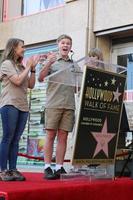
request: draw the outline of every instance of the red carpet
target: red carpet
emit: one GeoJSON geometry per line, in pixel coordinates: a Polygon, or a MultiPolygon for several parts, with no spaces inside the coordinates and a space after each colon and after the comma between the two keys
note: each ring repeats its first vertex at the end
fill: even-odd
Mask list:
{"type": "Polygon", "coordinates": [[[43,179],[43,174],[39,173],[24,173],[27,179],[27,181],[23,182],[0,182],[0,193],[3,192],[7,194],[8,200],[105,200],[103,199],[112,200],[132,200],[133,198],[133,181],[128,178],[123,178],[115,180],[93,181],[94,182],[84,181],[59,181],[61,180],[48,181],[43,179]]]}

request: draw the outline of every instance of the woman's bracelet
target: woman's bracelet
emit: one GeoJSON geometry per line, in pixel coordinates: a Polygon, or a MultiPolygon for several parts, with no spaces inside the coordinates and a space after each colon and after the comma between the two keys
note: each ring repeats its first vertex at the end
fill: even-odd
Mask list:
{"type": "Polygon", "coordinates": [[[36,71],[34,70],[29,71],[32,73],[36,73],[36,71]]]}

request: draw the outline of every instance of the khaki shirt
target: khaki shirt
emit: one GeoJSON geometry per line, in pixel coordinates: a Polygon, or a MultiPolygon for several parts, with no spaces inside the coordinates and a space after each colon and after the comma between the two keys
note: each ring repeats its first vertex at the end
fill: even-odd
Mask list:
{"type": "MultiPolygon", "coordinates": [[[[48,82],[48,84],[46,96],[46,103],[45,107],[48,108],[61,108],[70,109],[74,110],[75,108],[75,101],[74,96],[75,88],[66,84],[61,84],[53,82],[48,82]]],[[[66,60],[63,60],[60,56],[55,63],[51,65],[50,69],[49,74],[51,74],[63,69],[73,63],[70,59],[66,60]]],[[[64,71],[64,75],[63,73],[60,78],[63,80],[63,75],[65,79],[67,77],[65,77],[66,75],[64,71]]],[[[60,81],[60,80],[58,81],[59,83],[60,81]]]]}
{"type": "Polygon", "coordinates": [[[28,76],[25,80],[20,86],[16,86],[15,84],[10,81],[10,77],[16,74],[18,75],[24,70],[23,66],[17,66],[13,65],[13,64],[10,60],[6,60],[2,63],[0,71],[2,79],[2,90],[0,98],[0,107],[2,107],[6,105],[12,105],[22,111],[27,111],[29,110],[28,105],[27,96],[28,80],[28,76]]]}

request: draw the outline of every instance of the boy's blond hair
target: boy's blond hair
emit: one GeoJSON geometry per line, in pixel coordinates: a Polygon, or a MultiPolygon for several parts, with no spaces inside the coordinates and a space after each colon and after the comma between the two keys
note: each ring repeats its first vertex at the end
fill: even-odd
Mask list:
{"type": "Polygon", "coordinates": [[[69,35],[64,34],[60,35],[57,39],[57,43],[58,43],[63,39],[69,39],[71,42],[72,44],[72,39],[69,35]]]}
{"type": "Polygon", "coordinates": [[[100,48],[93,48],[91,49],[90,49],[89,53],[89,57],[93,57],[97,56],[98,60],[104,61],[103,60],[103,54],[100,48]]]}

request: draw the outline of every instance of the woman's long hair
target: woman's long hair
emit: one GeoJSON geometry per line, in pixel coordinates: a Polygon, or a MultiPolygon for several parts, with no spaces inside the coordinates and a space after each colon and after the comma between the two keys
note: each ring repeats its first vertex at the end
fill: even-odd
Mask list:
{"type": "Polygon", "coordinates": [[[6,60],[10,60],[15,63],[21,63],[23,58],[21,57],[19,57],[16,61],[16,55],[15,50],[19,43],[22,42],[24,45],[24,41],[20,39],[16,38],[10,38],[7,42],[5,49],[2,56],[2,60],[1,62],[5,61],[6,60]]]}

